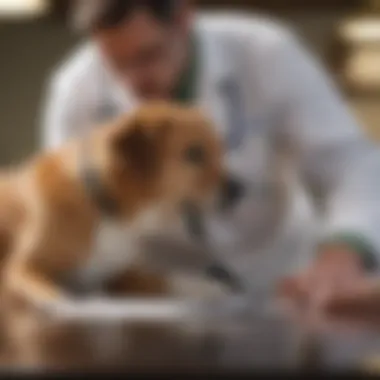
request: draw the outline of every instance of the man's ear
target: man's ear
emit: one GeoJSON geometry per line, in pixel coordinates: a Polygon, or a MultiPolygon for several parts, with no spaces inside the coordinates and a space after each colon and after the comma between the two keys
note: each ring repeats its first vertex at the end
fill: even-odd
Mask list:
{"type": "Polygon", "coordinates": [[[164,140],[164,135],[167,130],[166,125],[149,125],[139,120],[132,120],[128,128],[124,128],[114,136],[113,143],[113,149],[117,156],[122,162],[123,166],[127,167],[137,175],[145,177],[154,175],[157,171],[162,160],[162,155],[164,140]]]}

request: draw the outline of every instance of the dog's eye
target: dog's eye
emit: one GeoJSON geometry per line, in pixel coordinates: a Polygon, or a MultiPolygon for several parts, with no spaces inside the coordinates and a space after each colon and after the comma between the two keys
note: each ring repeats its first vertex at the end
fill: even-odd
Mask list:
{"type": "Polygon", "coordinates": [[[190,147],[185,151],[185,159],[186,161],[196,165],[202,165],[205,161],[205,152],[202,146],[198,145],[194,145],[190,147]]]}

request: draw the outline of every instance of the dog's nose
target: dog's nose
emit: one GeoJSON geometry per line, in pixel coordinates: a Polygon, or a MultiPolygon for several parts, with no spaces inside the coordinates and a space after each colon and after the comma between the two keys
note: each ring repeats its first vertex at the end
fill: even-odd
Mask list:
{"type": "Polygon", "coordinates": [[[224,180],[222,187],[221,196],[221,208],[226,209],[230,208],[236,205],[243,197],[245,193],[245,187],[243,183],[235,178],[229,177],[224,180]]]}
{"type": "Polygon", "coordinates": [[[233,273],[229,271],[226,267],[219,263],[214,263],[206,268],[206,276],[213,279],[226,286],[234,293],[241,293],[245,291],[245,287],[239,278],[233,273]]]}

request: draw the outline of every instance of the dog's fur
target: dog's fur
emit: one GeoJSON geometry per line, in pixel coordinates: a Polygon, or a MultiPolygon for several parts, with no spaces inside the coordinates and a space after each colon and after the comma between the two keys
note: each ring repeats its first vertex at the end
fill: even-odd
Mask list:
{"type": "Polygon", "coordinates": [[[68,142],[58,150],[43,153],[17,168],[3,172],[0,182],[0,254],[3,288],[35,304],[65,299],[68,295],[63,284],[69,278],[82,281],[90,288],[100,286],[110,291],[119,291],[135,293],[166,292],[165,277],[145,276],[136,265],[140,253],[135,248],[134,240],[149,230],[159,229],[176,222],[182,202],[191,202],[204,208],[217,190],[223,176],[221,164],[221,146],[210,122],[196,109],[165,103],[145,105],[132,114],[123,116],[119,119],[97,129],[85,139],[68,142]],[[83,183],[80,168],[84,155],[96,168],[104,187],[117,203],[119,215],[108,221],[89,194],[83,183]],[[198,151],[200,147],[201,157],[192,157],[191,149],[198,151]]]}

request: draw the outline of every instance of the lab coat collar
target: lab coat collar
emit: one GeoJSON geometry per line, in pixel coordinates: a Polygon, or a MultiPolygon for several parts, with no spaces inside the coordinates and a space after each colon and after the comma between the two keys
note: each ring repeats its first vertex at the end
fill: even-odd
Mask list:
{"type": "Polygon", "coordinates": [[[232,68],[229,63],[230,61],[227,56],[226,51],[223,47],[223,42],[217,34],[211,32],[205,28],[201,21],[195,22],[195,32],[200,45],[199,49],[200,53],[200,67],[198,79],[198,98],[201,101],[210,96],[215,96],[215,92],[219,92],[225,83],[227,83],[232,77],[232,68]]]}

